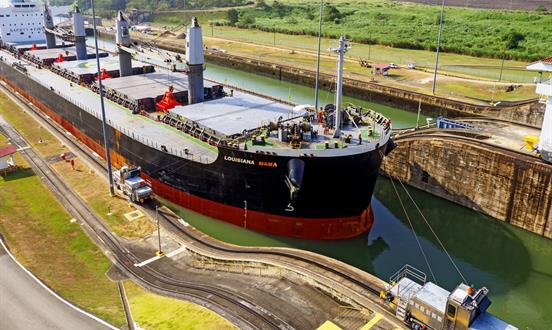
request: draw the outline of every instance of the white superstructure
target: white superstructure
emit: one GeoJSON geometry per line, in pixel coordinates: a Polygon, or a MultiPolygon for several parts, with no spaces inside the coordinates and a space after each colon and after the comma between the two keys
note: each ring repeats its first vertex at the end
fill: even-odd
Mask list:
{"type": "MultiPolygon", "coordinates": [[[[542,95],[546,103],[546,107],[539,142],[538,149],[541,153],[541,157],[547,161],[552,163],[552,79],[537,83],[536,93],[542,95]]],[[[531,64],[526,69],[542,72],[552,72],[552,57],[550,57],[531,64]]]]}
{"type": "Polygon", "coordinates": [[[2,42],[14,44],[44,43],[45,39],[43,27],[43,12],[39,5],[35,2],[30,0],[0,0],[0,37],[2,42]]]}

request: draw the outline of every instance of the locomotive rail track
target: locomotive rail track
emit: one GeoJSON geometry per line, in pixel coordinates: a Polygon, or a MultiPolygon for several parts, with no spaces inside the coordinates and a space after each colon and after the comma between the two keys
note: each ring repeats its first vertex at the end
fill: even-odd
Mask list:
{"type": "Polygon", "coordinates": [[[158,292],[193,301],[201,301],[216,312],[232,316],[230,320],[241,327],[252,329],[282,329],[293,328],[280,319],[261,308],[257,308],[254,302],[222,288],[208,285],[176,280],[151,271],[151,268],[135,267],[134,264],[140,260],[129,252],[111,232],[97,215],[50,167],[47,163],[21,136],[14,128],[0,123],[0,128],[20,150],[21,154],[29,163],[35,173],[40,176],[47,186],[67,209],[71,215],[78,219],[84,226],[89,237],[105,250],[106,254],[118,268],[141,284],[158,292]]]}
{"type": "MultiPolygon", "coordinates": [[[[77,196],[65,184],[48,166],[32,148],[23,152],[31,154],[31,163],[37,168],[37,172],[61,199],[64,205],[69,205],[71,213],[76,212],[87,225],[92,239],[107,251],[110,258],[130,277],[155,292],[199,303],[223,315],[234,314],[228,319],[241,327],[252,328],[292,328],[289,324],[261,307],[254,309],[255,304],[220,288],[182,281],[167,276],[148,266],[137,269],[134,264],[140,261],[121,244],[97,215],[77,196]],[[63,196],[68,191],[72,192],[70,200],[63,196]],[[245,312],[246,317],[241,316],[245,312]]],[[[351,300],[362,306],[372,304],[378,312],[391,315],[385,305],[375,303],[383,287],[383,281],[367,276],[368,274],[333,259],[306,251],[283,248],[243,247],[220,242],[182,223],[178,217],[168,212],[158,212],[161,225],[175,236],[185,241],[187,248],[211,251],[218,255],[228,256],[230,260],[244,260],[264,263],[286,268],[308,277],[313,276],[332,285],[332,289],[345,292],[351,300]]],[[[66,134],[65,130],[18,93],[0,83],[0,90],[6,93],[32,116],[66,144],[74,148],[85,161],[105,175],[106,166],[102,159],[95,157],[91,151],[74,137],[66,134]]],[[[152,219],[155,212],[155,205],[150,205],[142,208],[152,219]]],[[[400,327],[400,323],[391,322],[395,327],[400,327]]],[[[27,144],[22,139],[18,141],[27,144]]]]}

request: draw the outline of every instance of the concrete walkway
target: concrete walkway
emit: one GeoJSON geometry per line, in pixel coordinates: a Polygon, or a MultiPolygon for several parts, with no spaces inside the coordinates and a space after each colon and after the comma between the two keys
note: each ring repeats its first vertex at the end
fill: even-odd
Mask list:
{"type": "Polygon", "coordinates": [[[73,309],[55,297],[39,284],[11,259],[0,244],[0,329],[9,329],[14,330],[23,329],[27,330],[40,329],[65,329],[69,330],[110,329],[97,321],[73,309]]]}

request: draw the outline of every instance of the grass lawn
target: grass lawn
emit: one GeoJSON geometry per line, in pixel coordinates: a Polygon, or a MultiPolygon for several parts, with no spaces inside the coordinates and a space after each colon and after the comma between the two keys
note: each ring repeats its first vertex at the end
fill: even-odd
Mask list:
{"type": "MultiPolygon", "coordinates": [[[[525,85],[516,89],[512,92],[505,92],[506,87],[512,83],[497,83],[495,88],[495,81],[465,79],[466,74],[455,74],[454,76],[438,75],[437,95],[460,99],[465,101],[473,99],[514,101],[535,98],[534,85],[525,85]]],[[[304,52],[299,48],[293,53],[288,49],[280,49],[269,46],[259,46],[254,44],[224,40],[216,38],[206,37],[205,44],[220,49],[224,49],[226,53],[288,66],[304,68],[314,72],[316,65],[316,58],[315,53],[308,51],[304,52]]],[[[375,78],[380,84],[426,93],[431,93],[433,77],[431,70],[426,71],[420,70],[410,70],[404,69],[392,70],[392,74],[388,77],[375,76],[375,78]]],[[[359,80],[369,81],[374,77],[371,69],[361,67],[356,59],[349,57],[345,64],[345,76],[359,80]]],[[[321,60],[321,72],[329,74],[335,74],[335,57],[329,56],[325,53],[321,60]]],[[[167,41],[175,43],[178,41],[173,39],[167,41]]]]}
{"type": "MultiPolygon", "coordinates": [[[[502,80],[523,83],[533,82],[535,73],[524,70],[528,61],[548,56],[552,38],[545,28],[552,19],[552,15],[535,12],[478,9],[450,7],[446,9],[442,46],[444,50],[440,59],[441,70],[457,75],[477,77],[483,79],[498,80],[505,46],[502,36],[511,31],[520,32],[525,37],[516,48],[505,51],[511,56],[523,59],[523,61],[507,60],[504,64],[507,69],[503,74],[502,80]],[[460,54],[477,54],[477,57],[460,54]]],[[[386,0],[379,0],[351,2],[338,0],[330,2],[341,12],[340,23],[324,21],[322,47],[323,51],[336,45],[335,39],[342,33],[355,42],[347,56],[356,59],[361,58],[379,62],[391,62],[401,64],[416,62],[417,66],[432,69],[435,61],[435,48],[439,7],[408,3],[398,3],[386,0]],[[367,45],[367,39],[376,44],[367,45]]],[[[318,27],[318,0],[283,0],[282,18],[270,7],[266,10],[251,8],[240,8],[240,16],[251,15],[256,18],[253,24],[236,24],[244,28],[225,26],[208,26],[207,22],[220,23],[226,20],[226,11],[176,12],[166,12],[154,16],[153,22],[169,25],[186,23],[192,15],[198,16],[204,27],[204,35],[226,39],[316,51],[317,43],[315,35],[318,27]]]]}
{"type": "Polygon", "coordinates": [[[3,93],[0,92],[0,114],[18,130],[23,135],[24,135],[28,142],[32,144],[43,157],[48,157],[61,154],[63,152],[67,152],[68,150],[42,126],[28,115],[16,104],[3,93]]]}
{"type": "MultiPolygon", "coordinates": [[[[552,16],[545,12],[498,10],[485,10],[469,8],[446,7],[445,12],[441,44],[444,51],[452,53],[501,58],[504,53],[509,57],[532,61],[549,55],[549,50],[552,45],[552,38],[547,27],[552,24],[552,16]],[[512,44],[503,39],[512,31],[520,34],[523,38],[512,44]]],[[[388,0],[334,1],[330,3],[337,10],[325,12],[323,35],[332,38],[344,35],[360,43],[373,43],[400,48],[435,50],[440,11],[440,7],[409,3],[400,3],[388,0]]],[[[306,1],[282,0],[279,6],[273,6],[271,1],[265,9],[251,8],[240,9],[240,19],[236,25],[270,31],[274,30],[290,34],[308,34],[315,35],[318,29],[318,1],[310,0],[306,1]]],[[[326,9],[330,8],[327,3],[326,9]]]]}
{"type": "Polygon", "coordinates": [[[58,162],[51,165],[55,170],[62,175],[64,179],[104,220],[115,233],[119,236],[132,239],[145,237],[153,232],[155,227],[146,217],[143,217],[130,221],[124,217],[124,214],[135,211],[134,207],[129,205],[127,200],[119,196],[111,197],[109,194],[109,186],[105,179],[89,169],[81,160],[75,159],[75,170],[73,170],[68,162],[58,162]]]}
{"type": "MultiPolygon", "coordinates": [[[[123,215],[135,209],[129,207],[125,199],[109,196],[107,182],[89,169],[81,160],[75,159],[76,170],[72,170],[69,163],[62,161],[52,164],[53,168],[64,177],[66,181],[106,222],[118,235],[127,238],[140,238],[149,234],[154,230],[154,225],[144,217],[130,222],[123,215]]],[[[43,127],[4,94],[0,92],[0,114],[14,126],[25,138],[34,147],[45,157],[53,156],[69,152],[68,148],[63,145],[43,127]]]]}
{"type": "Polygon", "coordinates": [[[133,319],[141,328],[148,329],[162,330],[191,329],[219,330],[236,329],[232,324],[218,315],[200,306],[187,302],[152,294],[146,291],[132,282],[128,281],[124,284],[129,302],[133,319]]]}
{"type": "MultiPolygon", "coordinates": [[[[123,326],[126,321],[116,284],[104,276],[111,264],[101,251],[87,236],[45,186],[39,177],[34,174],[21,155],[16,155],[16,162],[23,168],[4,177],[0,176],[0,231],[18,260],[50,287],[68,300],[117,326],[123,326]]],[[[135,320],[145,329],[236,329],[229,322],[211,311],[191,303],[167,298],[149,293],[130,281],[125,284],[135,320]]],[[[67,162],[58,162],[53,164],[54,169],[63,175],[65,179],[106,221],[114,231],[123,236],[131,238],[143,237],[153,231],[153,226],[145,217],[131,222],[123,218],[123,214],[132,210],[124,199],[108,197],[106,182],[77,159],[76,170],[72,170],[67,162]],[[108,215],[108,204],[112,214],[108,215]]],[[[55,138],[9,100],[5,94],[0,93],[0,114],[8,119],[34,145],[40,149],[42,154],[51,156],[68,150],[59,144],[55,138]],[[50,143],[38,143],[38,136],[50,143]]],[[[7,139],[0,135],[0,145],[7,145],[7,139]]]]}
{"type": "Polygon", "coordinates": [[[71,217],[27,165],[19,154],[15,161],[24,168],[0,178],[0,231],[6,239],[9,246],[20,262],[50,287],[68,300],[117,326],[121,326],[126,322],[116,284],[104,276],[111,263],[85,234],[78,223],[70,223],[71,217]]]}
{"type": "MultiPolygon", "coordinates": [[[[346,56],[356,62],[360,58],[377,63],[395,63],[401,65],[406,65],[410,62],[415,62],[417,66],[432,70],[435,62],[435,52],[431,51],[395,48],[381,45],[367,45],[352,42],[352,47],[346,56]]],[[[501,59],[485,58],[449,53],[441,53],[439,63],[441,72],[458,76],[462,76],[488,80],[498,80],[500,76],[500,68],[502,63],[501,59]]],[[[212,30],[208,27],[204,29],[204,36],[274,46],[274,33],[251,29],[243,29],[226,26],[214,26],[212,30]]],[[[275,43],[277,47],[285,47],[299,49],[311,52],[315,55],[317,48],[317,38],[309,35],[292,35],[280,33],[276,33],[275,43]]],[[[506,60],[504,64],[503,81],[507,81],[523,83],[530,83],[537,74],[533,72],[525,70],[525,66],[529,63],[522,61],[506,60]]],[[[336,39],[323,38],[321,42],[322,54],[328,54],[327,49],[335,47],[337,43],[336,39]]]]}

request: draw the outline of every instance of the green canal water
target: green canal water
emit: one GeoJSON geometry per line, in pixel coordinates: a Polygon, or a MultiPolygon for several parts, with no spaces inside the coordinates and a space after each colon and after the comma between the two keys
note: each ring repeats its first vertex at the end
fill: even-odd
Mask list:
{"type": "MultiPolygon", "coordinates": [[[[492,301],[491,312],[522,329],[552,329],[552,241],[535,235],[416,189],[407,188],[438,235],[470,284],[489,287],[492,301]]],[[[336,241],[310,241],[286,238],[254,232],[201,215],[165,202],[190,224],[202,231],[220,240],[244,246],[275,246],[305,249],[335,258],[371,273],[385,280],[393,273],[407,263],[429,273],[415,239],[389,180],[381,176],[377,184],[372,202],[376,221],[370,233],[353,239],[336,241]]],[[[313,103],[314,92],[312,88],[273,79],[208,63],[205,75],[211,79],[297,103],[313,103]]],[[[461,280],[435,238],[411,204],[405,203],[420,242],[429,259],[438,283],[449,290],[453,289],[461,280]]],[[[394,128],[414,126],[417,114],[400,109],[352,98],[345,96],[345,101],[381,112],[392,119],[394,128]]],[[[333,94],[324,91],[320,93],[321,105],[333,101],[333,94]]],[[[101,47],[112,48],[112,43],[103,41],[101,47]]],[[[401,191],[401,197],[406,203],[407,195],[401,191]]],[[[321,196],[321,203],[332,198],[321,196]]],[[[423,115],[419,122],[426,123],[423,115]]]]}
{"type": "MultiPolygon", "coordinates": [[[[314,89],[306,86],[291,83],[275,79],[217,65],[208,63],[206,67],[205,76],[209,79],[266,95],[279,99],[299,104],[309,104],[314,105],[314,89]]],[[[343,102],[352,104],[365,108],[369,108],[379,112],[392,119],[393,128],[398,128],[411,127],[415,125],[417,114],[412,112],[381,104],[367,101],[351,97],[345,96],[343,102]]],[[[335,103],[335,94],[326,91],[320,90],[319,97],[319,104],[324,105],[330,103],[335,103]]],[[[426,124],[426,117],[420,116],[420,124],[426,124]]]]}
{"type": "MultiPolygon", "coordinates": [[[[552,329],[552,241],[538,236],[413,188],[407,188],[469,282],[477,286],[488,286],[492,301],[491,312],[522,329],[552,329]]],[[[402,266],[407,263],[425,271],[430,276],[415,239],[389,180],[380,176],[372,203],[376,221],[370,233],[353,239],[337,241],[310,241],[279,237],[250,231],[171,205],[190,224],[204,232],[223,241],[245,246],[275,246],[299,248],[330,256],[386,279],[402,266]]],[[[273,79],[208,63],[205,74],[208,78],[297,103],[313,103],[314,92],[312,88],[273,79]]],[[[438,283],[451,291],[461,280],[429,229],[411,204],[406,205],[423,248],[428,256],[438,283]]],[[[392,119],[394,128],[414,126],[417,114],[403,110],[346,96],[345,101],[381,112],[392,119]]],[[[334,95],[324,91],[320,93],[320,104],[330,103],[334,95]]],[[[407,195],[402,191],[401,199],[407,202],[407,195]]],[[[425,116],[419,120],[425,124],[425,116]]],[[[321,195],[321,204],[325,199],[321,195]]]]}

